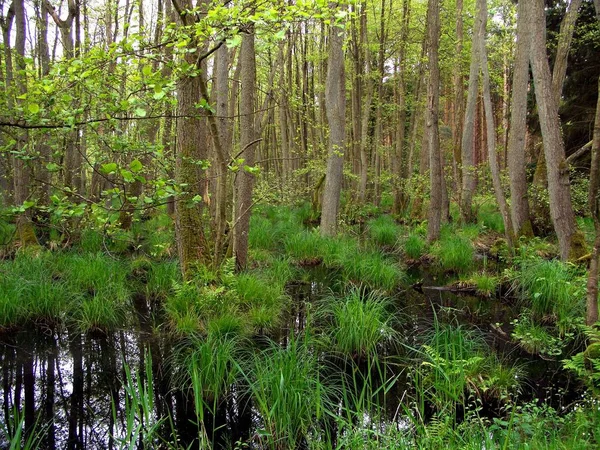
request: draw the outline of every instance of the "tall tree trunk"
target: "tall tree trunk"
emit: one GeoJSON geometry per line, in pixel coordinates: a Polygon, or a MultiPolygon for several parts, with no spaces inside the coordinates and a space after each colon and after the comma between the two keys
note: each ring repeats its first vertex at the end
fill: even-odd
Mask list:
{"type": "MultiPolygon", "coordinates": [[[[27,81],[25,55],[26,29],[26,20],[24,0],[16,0],[13,2],[14,8],[14,18],[16,23],[15,44],[15,53],[16,67],[17,71],[14,77],[16,87],[16,91],[18,95],[17,100],[19,106],[25,107],[23,99],[27,94],[27,81]]],[[[26,130],[19,133],[16,140],[16,153],[13,158],[14,201],[16,205],[22,205],[29,199],[30,193],[29,185],[30,183],[30,169],[26,162],[26,155],[28,144],[28,133],[26,130]]],[[[30,211],[27,210],[18,214],[16,221],[17,233],[22,246],[36,245],[37,241],[31,219],[30,211]]]]}
{"type": "MultiPolygon", "coordinates": [[[[181,192],[176,201],[175,208],[175,230],[177,247],[181,270],[185,278],[189,278],[195,264],[206,264],[210,259],[204,230],[203,215],[204,204],[202,200],[198,201],[197,192],[203,191],[207,181],[205,175],[196,162],[208,160],[208,138],[206,120],[195,106],[202,97],[202,86],[204,73],[182,75],[177,83],[177,113],[176,130],[177,134],[175,176],[175,181],[181,188],[181,192]]],[[[195,53],[187,52],[184,57],[186,63],[192,66],[196,64],[197,57],[195,53]]],[[[179,14],[184,26],[193,20],[191,16],[184,14],[179,14]]],[[[191,0],[187,0],[180,6],[186,10],[192,8],[191,0]]],[[[198,50],[199,44],[193,40],[188,44],[190,49],[198,50]]]]}
{"type": "Polygon", "coordinates": [[[234,237],[233,250],[236,262],[236,269],[240,271],[246,269],[248,253],[248,238],[254,181],[255,176],[252,171],[255,163],[256,128],[255,119],[255,106],[256,72],[255,59],[254,30],[253,26],[248,26],[248,30],[243,33],[242,42],[240,53],[241,75],[240,110],[240,144],[241,152],[240,157],[244,160],[243,166],[236,175],[237,194],[236,207],[237,211],[234,226],[234,237]]]}
{"type": "Polygon", "coordinates": [[[429,40],[429,74],[427,119],[426,124],[428,139],[430,170],[430,204],[428,220],[428,233],[427,237],[429,242],[437,240],[440,235],[442,208],[442,173],[439,136],[439,90],[440,80],[439,57],[440,25],[440,5],[439,0],[428,0],[428,15],[427,24],[429,40]]]}
{"type": "Polygon", "coordinates": [[[529,22],[531,2],[520,1],[518,5],[517,38],[512,86],[510,122],[507,147],[508,169],[510,185],[511,205],[511,215],[515,237],[524,236],[532,236],[533,232],[530,217],[527,190],[525,155],[525,146],[527,123],[527,91],[529,79],[529,58],[531,46],[531,30],[529,22]]]}
{"type": "MultiPolygon", "coordinates": [[[[599,318],[598,305],[598,285],[600,262],[600,76],[598,82],[598,98],[596,108],[591,152],[592,158],[590,173],[590,183],[588,199],[589,206],[594,223],[595,235],[587,282],[586,309],[586,325],[592,325],[597,322],[599,318]]],[[[596,17],[600,23],[600,0],[595,0],[596,17]]]]}
{"type": "MultiPolygon", "coordinates": [[[[490,80],[485,39],[479,40],[481,63],[483,99],[485,114],[488,151],[488,156],[495,195],[504,224],[506,238],[508,247],[512,250],[514,248],[512,224],[507,203],[501,181],[500,170],[498,162],[498,157],[496,149],[496,132],[490,87],[490,80]]],[[[482,26],[485,34],[487,19],[487,0],[477,0],[478,9],[486,12],[486,16],[482,26]]]]}
{"type": "Polygon", "coordinates": [[[228,190],[227,186],[228,174],[228,170],[227,165],[231,156],[231,149],[232,121],[228,118],[229,98],[229,51],[226,46],[222,46],[216,51],[215,64],[215,75],[214,86],[216,105],[216,112],[218,123],[219,140],[221,144],[219,149],[215,145],[215,151],[217,163],[217,185],[216,189],[215,208],[216,215],[215,219],[214,236],[215,249],[213,259],[217,266],[224,252],[223,246],[227,217],[228,190]]]}
{"type": "Polygon", "coordinates": [[[474,148],[475,144],[475,118],[478,95],[478,84],[480,64],[480,42],[485,39],[483,32],[483,24],[487,11],[481,9],[481,5],[478,5],[477,13],[473,33],[467,102],[464,120],[461,150],[462,174],[461,208],[461,215],[464,222],[467,223],[474,221],[472,204],[472,200],[476,186],[474,148]]]}
{"type": "MultiPolygon", "coordinates": [[[[330,27],[329,36],[328,66],[326,84],[326,99],[327,119],[329,127],[329,142],[327,167],[320,227],[321,236],[331,236],[336,235],[339,204],[342,184],[343,170],[343,161],[345,149],[345,108],[346,110],[344,55],[343,49],[344,37],[343,29],[332,24],[330,27]]],[[[337,10],[338,4],[330,4],[331,10],[337,10]]]]}
{"type": "Polygon", "coordinates": [[[533,28],[532,44],[530,56],[535,86],[535,92],[542,135],[548,178],[548,187],[551,217],[559,243],[561,258],[565,260],[579,257],[585,249],[585,241],[577,231],[570,193],[569,170],[565,158],[564,142],[562,138],[557,104],[554,99],[550,69],[546,55],[545,16],[543,0],[533,0],[531,24],[533,28]]]}
{"type": "Polygon", "coordinates": [[[456,37],[457,41],[455,47],[457,62],[455,69],[453,82],[454,94],[454,102],[452,122],[453,142],[453,165],[454,183],[458,196],[459,205],[461,201],[462,177],[462,160],[461,153],[462,133],[464,109],[464,93],[462,65],[463,42],[464,38],[463,13],[463,0],[456,0],[456,37]]]}
{"type": "Polygon", "coordinates": [[[397,78],[398,76],[398,81],[396,86],[397,92],[397,106],[398,110],[396,132],[396,152],[392,159],[392,171],[394,175],[393,185],[394,191],[394,198],[392,210],[393,214],[399,214],[406,203],[406,195],[403,191],[402,186],[406,186],[406,179],[409,175],[407,171],[408,166],[407,155],[404,155],[406,127],[406,96],[405,69],[407,64],[405,60],[406,52],[406,43],[408,36],[410,20],[410,0],[403,0],[402,7],[402,25],[397,78]]]}

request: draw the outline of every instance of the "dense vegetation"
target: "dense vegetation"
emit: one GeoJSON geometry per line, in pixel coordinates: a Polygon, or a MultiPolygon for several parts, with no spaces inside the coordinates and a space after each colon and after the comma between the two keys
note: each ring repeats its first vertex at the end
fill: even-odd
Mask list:
{"type": "Polygon", "coordinates": [[[378,2],[217,2],[182,0],[0,1],[2,33],[0,147],[0,448],[264,448],[268,449],[527,448],[587,449],[600,447],[598,281],[600,254],[600,110],[597,97],[600,53],[600,5],[590,1],[382,0],[378,2]]]}

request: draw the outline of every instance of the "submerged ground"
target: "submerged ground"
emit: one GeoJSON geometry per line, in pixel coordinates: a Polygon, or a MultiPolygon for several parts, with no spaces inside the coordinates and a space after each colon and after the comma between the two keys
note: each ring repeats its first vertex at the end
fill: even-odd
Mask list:
{"type": "Polygon", "coordinates": [[[14,448],[357,448],[599,448],[600,418],[596,387],[600,365],[589,339],[595,330],[583,326],[586,269],[556,261],[554,245],[541,240],[523,241],[515,254],[510,254],[502,238],[502,220],[491,206],[480,208],[478,224],[463,227],[447,224],[439,244],[427,246],[422,224],[403,224],[375,209],[349,214],[339,238],[322,238],[311,226],[310,207],[261,207],[254,212],[251,227],[251,270],[237,275],[229,262],[218,270],[200,269],[192,282],[182,282],[173,254],[172,225],[168,216],[160,214],[137,223],[131,232],[84,230],[79,246],[58,251],[8,252],[0,263],[0,390],[2,394],[0,446],[14,448]]]}

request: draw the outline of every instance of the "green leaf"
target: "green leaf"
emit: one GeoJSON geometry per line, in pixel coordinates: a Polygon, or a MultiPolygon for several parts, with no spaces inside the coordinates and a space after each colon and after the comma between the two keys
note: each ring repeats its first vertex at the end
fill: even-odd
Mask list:
{"type": "Polygon", "coordinates": [[[134,159],[129,165],[130,170],[134,173],[137,173],[141,171],[143,167],[142,163],[137,159],[134,159]]]}
{"type": "Polygon", "coordinates": [[[227,48],[231,48],[238,47],[241,43],[242,39],[241,35],[237,34],[239,35],[234,35],[234,36],[226,40],[226,44],[227,48]]]}
{"type": "Polygon", "coordinates": [[[156,100],[160,100],[165,97],[166,93],[165,92],[161,90],[162,91],[156,92],[153,94],[153,98],[156,100]]]}
{"type": "Polygon", "coordinates": [[[146,110],[142,108],[136,108],[135,110],[135,114],[139,117],[145,117],[147,114],[146,110]]]}
{"type": "Polygon", "coordinates": [[[51,163],[46,164],[46,169],[50,172],[56,172],[60,170],[60,166],[58,164],[50,162],[51,163]]]}
{"type": "Polygon", "coordinates": [[[31,114],[36,114],[40,111],[40,107],[39,104],[35,103],[29,103],[28,105],[28,109],[31,114]]]}
{"type": "Polygon", "coordinates": [[[149,65],[147,65],[142,68],[142,74],[147,77],[149,77],[151,74],[152,76],[152,67],[149,65]]]}
{"type": "Polygon", "coordinates": [[[108,163],[102,165],[102,170],[105,174],[109,174],[115,172],[117,169],[117,164],[115,163],[108,163]]]}
{"type": "Polygon", "coordinates": [[[134,182],[135,180],[133,173],[125,169],[121,169],[121,171],[120,172],[125,182],[130,183],[134,182]]]}

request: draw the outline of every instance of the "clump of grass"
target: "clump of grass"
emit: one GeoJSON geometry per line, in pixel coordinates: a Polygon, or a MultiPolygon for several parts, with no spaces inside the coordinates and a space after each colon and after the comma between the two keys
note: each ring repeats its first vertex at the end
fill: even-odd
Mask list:
{"type": "Polygon", "coordinates": [[[262,270],[262,274],[266,279],[271,280],[277,285],[281,286],[285,286],[286,283],[293,279],[296,275],[296,271],[291,262],[291,259],[287,257],[281,257],[277,258],[274,258],[269,261],[268,267],[262,270]]]}
{"type": "Polygon", "coordinates": [[[97,253],[102,251],[104,247],[104,238],[103,234],[99,231],[95,229],[86,229],[81,232],[79,246],[84,252],[93,253],[97,253]]]}
{"type": "Polygon", "coordinates": [[[56,324],[60,322],[67,311],[71,309],[72,303],[72,295],[69,290],[67,285],[63,282],[47,280],[36,280],[26,284],[21,300],[27,312],[27,319],[37,322],[43,322],[49,325],[56,324]]]}
{"type": "Polygon", "coordinates": [[[74,254],[66,254],[56,259],[55,270],[55,276],[65,280],[71,289],[75,292],[80,292],[92,296],[97,292],[102,291],[106,293],[107,297],[112,297],[113,300],[123,302],[128,300],[130,295],[127,285],[127,277],[128,271],[126,266],[121,262],[101,254],[80,255],[74,254]]]}
{"type": "Polygon", "coordinates": [[[341,354],[357,359],[375,357],[380,346],[391,342],[396,335],[392,325],[394,316],[391,312],[391,299],[377,292],[359,288],[353,288],[342,299],[329,298],[324,301],[317,317],[322,316],[326,322],[326,328],[330,334],[333,348],[341,354]]]}
{"type": "Polygon", "coordinates": [[[98,294],[91,298],[83,300],[79,306],[75,319],[78,326],[83,332],[99,332],[106,333],[117,329],[125,325],[126,312],[124,305],[116,303],[102,294],[98,294]]]}
{"type": "Polygon", "coordinates": [[[280,449],[296,448],[301,441],[325,415],[327,410],[331,410],[327,397],[328,390],[321,376],[320,365],[315,353],[303,339],[291,337],[287,347],[283,348],[274,343],[266,350],[256,355],[253,360],[250,369],[245,375],[254,404],[261,416],[268,442],[265,447],[280,449]]]}
{"type": "Polygon", "coordinates": [[[147,276],[146,288],[149,295],[158,299],[164,299],[173,293],[175,283],[181,283],[181,273],[177,261],[162,261],[160,262],[152,263],[148,271],[147,276]]]}
{"type": "Polygon", "coordinates": [[[316,232],[309,232],[305,231],[286,237],[284,244],[286,253],[296,259],[301,263],[307,263],[321,261],[322,259],[324,243],[324,239],[316,232]]]}
{"type": "Polygon", "coordinates": [[[498,281],[497,277],[484,273],[472,274],[471,280],[475,286],[476,291],[479,295],[487,297],[491,296],[497,291],[498,281]]]}
{"type": "Polygon", "coordinates": [[[235,276],[234,287],[243,305],[247,306],[262,305],[270,307],[279,305],[283,299],[283,289],[282,285],[268,281],[250,273],[243,273],[235,276]]]}
{"type": "Polygon", "coordinates": [[[364,284],[374,289],[381,289],[390,291],[397,287],[404,277],[403,273],[397,265],[385,257],[381,252],[375,251],[371,251],[360,254],[348,255],[342,263],[342,273],[347,280],[356,284],[364,284]]]}
{"type": "MultiPolygon", "coordinates": [[[[21,299],[24,293],[25,287],[18,277],[15,277],[14,274],[9,272],[4,274],[0,287],[0,331],[14,327],[21,324],[26,315],[26,311],[21,299]]],[[[0,270],[8,269],[7,264],[1,264],[0,270]]]]}
{"type": "Polygon", "coordinates": [[[406,239],[403,246],[405,255],[409,258],[415,260],[421,258],[425,252],[426,246],[426,242],[423,237],[416,233],[410,233],[406,239]]]}
{"type": "Polygon", "coordinates": [[[468,272],[472,268],[473,264],[474,251],[471,242],[464,237],[457,235],[447,235],[443,236],[434,252],[438,259],[441,266],[444,270],[462,273],[468,272]]]}
{"type": "Polygon", "coordinates": [[[273,233],[275,228],[269,219],[260,215],[254,214],[251,216],[250,229],[248,237],[249,246],[253,249],[274,250],[278,244],[278,238],[273,233]]]}
{"type": "Polygon", "coordinates": [[[501,214],[494,208],[485,208],[481,207],[478,212],[478,223],[487,229],[492,230],[499,233],[504,233],[504,222],[501,214]]]}
{"type": "Polygon", "coordinates": [[[169,328],[176,334],[182,336],[193,335],[202,331],[202,314],[198,304],[198,300],[200,296],[200,288],[194,283],[187,282],[175,286],[175,293],[167,298],[165,302],[165,311],[167,315],[169,323],[169,328]]]}
{"type": "Polygon", "coordinates": [[[368,222],[368,230],[370,239],[377,245],[387,247],[394,247],[397,241],[400,229],[391,216],[385,215],[380,216],[380,217],[373,219],[368,222]]]}
{"type": "Polygon", "coordinates": [[[191,379],[196,401],[196,408],[199,413],[199,407],[208,407],[213,411],[214,402],[222,398],[239,376],[239,360],[241,344],[239,339],[209,334],[206,338],[194,341],[191,345],[192,350],[186,359],[186,366],[191,379]]]}
{"type": "Polygon", "coordinates": [[[521,290],[523,302],[530,307],[535,316],[540,317],[554,314],[559,320],[575,314],[582,308],[582,300],[576,296],[577,285],[576,278],[572,268],[558,260],[547,260],[535,258],[526,260],[521,266],[521,270],[516,281],[521,290]]]}

